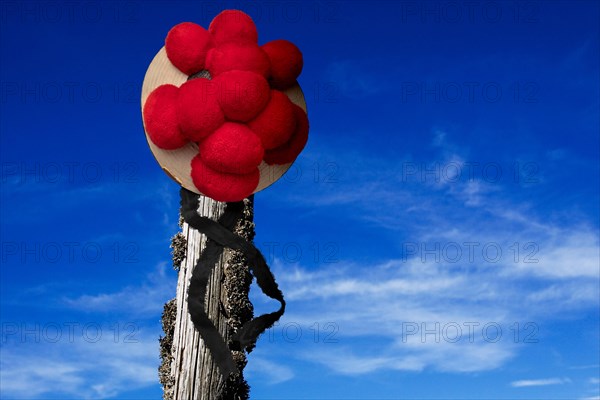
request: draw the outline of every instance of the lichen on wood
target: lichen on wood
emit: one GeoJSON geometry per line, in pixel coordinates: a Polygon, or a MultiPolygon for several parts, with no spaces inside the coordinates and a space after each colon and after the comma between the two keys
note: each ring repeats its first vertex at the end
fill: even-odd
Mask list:
{"type": "Polygon", "coordinates": [[[171,238],[171,243],[170,247],[172,248],[172,258],[173,268],[178,271],[186,255],[187,240],[184,235],[180,232],[179,232],[171,238]]]}
{"type": "MultiPolygon", "coordinates": [[[[246,258],[241,251],[228,249],[224,269],[223,285],[224,289],[224,295],[223,304],[227,318],[228,334],[229,339],[245,323],[253,318],[253,306],[248,297],[252,279],[246,258]]],[[[233,344],[229,341],[230,348],[232,348],[232,355],[241,374],[237,376],[231,376],[225,384],[222,400],[236,399],[243,400],[249,398],[249,387],[243,376],[243,370],[247,363],[246,353],[233,348],[233,344]]],[[[253,197],[243,200],[244,204],[242,216],[235,225],[233,232],[251,242],[255,235],[253,216],[253,197]]]]}
{"type": "MultiPolygon", "coordinates": [[[[163,328],[167,336],[160,338],[162,362],[159,372],[164,391],[163,400],[247,400],[249,396],[249,387],[243,376],[243,370],[247,363],[246,352],[236,349],[231,340],[232,336],[242,325],[253,318],[253,307],[248,298],[252,278],[245,258],[241,252],[226,248],[210,279],[206,300],[207,313],[231,349],[233,359],[241,373],[224,380],[212,358],[190,320],[187,308],[187,289],[191,272],[199,255],[206,244],[205,236],[187,225],[180,219],[182,230],[172,238],[173,258],[174,267],[179,271],[177,298],[167,303],[163,317],[163,328]]],[[[233,230],[238,235],[251,242],[254,238],[253,201],[252,197],[243,201],[243,211],[233,230]]],[[[200,214],[216,220],[226,205],[200,195],[198,210],[200,214]]]]}
{"type": "Polygon", "coordinates": [[[174,333],[176,317],[176,299],[170,299],[164,306],[161,322],[162,322],[162,328],[165,335],[159,338],[161,363],[159,367],[159,380],[163,387],[163,400],[173,400],[173,391],[174,379],[171,374],[172,352],[173,337],[174,333]]]}

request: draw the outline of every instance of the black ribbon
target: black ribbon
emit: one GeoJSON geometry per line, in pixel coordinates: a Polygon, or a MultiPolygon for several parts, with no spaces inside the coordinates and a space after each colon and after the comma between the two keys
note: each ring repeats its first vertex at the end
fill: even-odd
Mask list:
{"type": "Polygon", "coordinates": [[[257,280],[257,284],[266,295],[280,302],[281,306],[279,310],[253,319],[247,322],[232,336],[232,348],[236,350],[246,350],[254,346],[259,336],[282,316],[285,310],[285,302],[282,294],[261,252],[251,243],[232,232],[237,221],[241,218],[244,206],[242,202],[228,202],[224,212],[217,222],[197,213],[199,195],[182,187],[181,192],[181,213],[186,223],[191,227],[206,235],[207,239],[205,249],[200,255],[193,270],[188,292],[188,310],[195,327],[200,334],[225,378],[232,373],[240,373],[231,355],[231,351],[205,311],[205,297],[209,278],[225,247],[241,251],[247,259],[251,273],[257,280]]]}

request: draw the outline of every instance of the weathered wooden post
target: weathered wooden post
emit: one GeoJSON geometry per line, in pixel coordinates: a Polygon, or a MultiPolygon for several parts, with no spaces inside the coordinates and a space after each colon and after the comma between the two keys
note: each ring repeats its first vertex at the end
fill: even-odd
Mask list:
{"type": "MultiPolygon", "coordinates": [[[[191,227],[182,220],[182,231],[172,239],[173,263],[179,271],[177,290],[177,297],[166,304],[163,316],[163,328],[166,334],[161,343],[162,364],[160,368],[160,377],[164,390],[164,399],[198,399],[207,400],[216,398],[222,392],[223,398],[240,399],[247,399],[249,388],[241,373],[246,364],[246,356],[243,351],[233,350],[233,358],[241,374],[224,381],[219,369],[195,328],[188,313],[187,298],[188,285],[196,260],[206,245],[206,236],[191,227]]],[[[227,249],[213,271],[207,290],[207,313],[227,343],[231,343],[232,333],[253,317],[253,308],[248,298],[248,294],[252,278],[242,252],[227,249]]],[[[253,204],[251,199],[244,199],[243,204],[243,217],[235,225],[234,232],[250,241],[254,238],[253,204]]],[[[198,213],[216,220],[223,214],[226,204],[200,195],[198,213]]]]}
{"type": "Polygon", "coordinates": [[[257,29],[249,16],[236,10],[226,10],[214,18],[208,30],[189,22],[178,24],[169,31],[165,43],[148,68],[142,88],[142,114],[147,140],[153,154],[165,172],[181,185],[181,231],[172,240],[174,266],[179,270],[176,298],[166,303],[162,319],[165,336],[160,339],[162,363],[158,372],[164,391],[164,399],[183,400],[248,399],[249,388],[243,376],[247,353],[252,350],[259,335],[279,319],[285,309],[285,301],[262,255],[254,246],[253,194],[269,186],[284,174],[305,146],[308,138],[308,122],[303,94],[296,80],[302,69],[302,55],[296,46],[286,40],[276,40],[259,46],[257,29]],[[264,293],[282,304],[279,310],[255,318],[248,294],[253,277],[264,293]]]}

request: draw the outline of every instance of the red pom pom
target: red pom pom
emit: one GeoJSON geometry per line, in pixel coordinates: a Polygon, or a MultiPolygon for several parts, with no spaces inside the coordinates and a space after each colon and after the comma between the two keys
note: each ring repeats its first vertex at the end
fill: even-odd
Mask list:
{"type": "Polygon", "coordinates": [[[249,127],[256,133],[261,140],[264,148],[270,150],[282,145],[289,140],[294,132],[296,125],[293,103],[289,99],[284,93],[277,90],[271,90],[271,99],[263,111],[253,120],[248,123],[249,127]]]}
{"type": "Polygon", "coordinates": [[[218,201],[227,202],[235,202],[240,201],[251,195],[258,185],[260,177],[260,173],[257,167],[250,174],[229,174],[216,171],[210,168],[201,160],[200,155],[198,155],[192,159],[191,166],[191,176],[194,184],[201,193],[218,201]]]}
{"type": "Polygon", "coordinates": [[[213,78],[226,71],[235,70],[251,71],[260,74],[268,79],[270,68],[270,64],[269,59],[264,51],[255,43],[232,43],[234,42],[221,45],[213,49],[208,53],[206,66],[213,78]]]}
{"type": "Polygon", "coordinates": [[[188,141],[181,132],[178,125],[177,110],[177,102],[179,90],[176,86],[167,84],[158,87],[150,93],[143,107],[143,118],[145,129],[152,142],[160,148],[168,150],[176,149],[185,145],[188,141]]]}
{"type": "Polygon", "coordinates": [[[209,31],[212,35],[216,44],[220,44],[228,42],[245,42],[258,43],[258,33],[255,25],[251,17],[243,12],[238,10],[224,10],[213,19],[209,26],[209,31]]]}
{"type": "Polygon", "coordinates": [[[294,85],[303,68],[303,56],[299,49],[292,43],[286,40],[274,40],[263,45],[262,48],[269,58],[271,66],[271,76],[270,81],[272,86],[277,89],[284,90],[294,85]]]}
{"type": "Polygon", "coordinates": [[[232,122],[227,122],[199,144],[199,151],[203,162],[209,167],[217,171],[222,172],[236,174],[244,174],[251,173],[261,162],[264,155],[264,151],[260,139],[246,125],[232,122]]]}
{"type": "Polygon", "coordinates": [[[265,152],[264,160],[268,165],[277,164],[285,164],[293,162],[298,156],[306,145],[308,138],[309,126],[308,117],[302,108],[294,104],[294,110],[297,122],[297,125],[295,131],[290,140],[283,145],[271,150],[265,152]]]}
{"type": "Polygon", "coordinates": [[[224,123],[225,119],[223,112],[217,100],[217,88],[215,84],[209,80],[204,78],[196,78],[186,82],[180,87],[177,107],[179,124],[182,133],[191,140],[196,142],[201,140],[209,135],[224,123]]]}
{"type": "Polygon", "coordinates": [[[217,86],[217,97],[224,113],[227,118],[234,121],[246,122],[257,116],[265,107],[269,101],[270,95],[270,90],[269,85],[264,77],[256,73],[247,71],[234,70],[225,72],[217,76],[213,81],[217,86]]]}
{"type": "Polygon", "coordinates": [[[199,25],[189,22],[183,22],[173,27],[168,33],[165,41],[165,45],[167,56],[173,65],[186,74],[191,75],[205,69],[205,61],[208,50],[214,46],[213,41],[211,36],[208,31],[199,25]]]}

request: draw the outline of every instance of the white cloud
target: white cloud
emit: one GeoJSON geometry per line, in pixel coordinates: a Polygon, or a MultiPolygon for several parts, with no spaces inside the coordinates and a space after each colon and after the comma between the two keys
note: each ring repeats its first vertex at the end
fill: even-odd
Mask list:
{"type": "MultiPolygon", "coordinates": [[[[573,231],[560,230],[547,241],[541,245],[547,246],[546,251],[540,253],[540,258],[539,265],[527,265],[527,269],[536,274],[561,278],[578,277],[584,277],[597,278],[600,274],[599,245],[597,233],[583,226],[584,227],[572,227],[573,231]]],[[[523,263],[520,267],[526,266],[523,263]]]]}
{"type": "MultiPolygon", "coordinates": [[[[370,159],[354,154],[340,156],[336,161],[340,171],[352,174],[348,177],[342,176],[336,184],[319,186],[319,190],[299,190],[295,187],[293,193],[301,193],[302,197],[293,198],[293,204],[322,209],[329,207],[353,207],[348,216],[395,232],[400,231],[414,243],[432,246],[437,244],[442,247],[452,241],[461,245],[465,256],[468,249],[462,243],[477,243],[477,259],[466,267],[473,268],[480,266],[501,269],[508,275],[566,280],[577,278],[600,278],[600,243],[595,222],[569,215],[570,210],[546,211],[542,216],[533,204],[513,200],[513,175],[511,171],[500,171],[503,178],[496,182],[476,174],[470,177],[475,167],[466,168],[467,163],[475,165],[474,160],[468,160],[453,146],[447,143],[446,134],[438,129],[434,141],[441,144],[440,157],[426,163],[407,161],[408,157],[400,155],[396,164],[382,165],[382,161],[370,159]],[[493,245],[492,250],[499,248],[502,254],[499,262],[489,262],[482,253],[485,244],[493,245]],[[422,169],[442,171],[434,174],[419,174],[422,169]],[[405,171],[408,164],[416,172],[407,177],[405,171]],[[457,169],[461,171],[461,178],[456,180],[454,175],[457,169]],[[355,182],[366,182],[360,186],[355,182]]],[[[501,164],[487,163],[496,167],[502,169],[501,164]]],[[[480,161],[479,169],[486,164],[480,161]]]]}
{"type": "Polygon", "coordinates": [[[160,262],[154,272],[147,274],[147,280],[138,286],[128,286],[119,291],[110,293],[90,294],[85,294],[75,298],[63,298],[64,304],[73,309],[89,312],[117,312],[120,314],[146,316],[149,315],[159,315],[162,311],[164,303],[175,296],[176,280],[175,273],[172,277],[167,276],[166,271],[168,264],[167,262],[160,262]]]}
{"type": "Polygon", "coordinates": [[[377,265],[352,265],[313,272],[284,266],[279,262],[274,263],[275,273],[288,302],[288,310],[280,325],[298,324],[306,332],[313,330],[316,322],[334,324],[340,346],[316,347],[308,341],[301,351],[296,347],[289,348],[289,356],[319,363],[341,374],[362,374],[382,369],[395,370],[420,370],[431,368],[439,371],[466,372],[489,370],[499,367],[515,355],[518,349],[510,333],[509,325],[527,316],[517,314],[506,299],[508,286],[492,277],[481,276],[475,281],[454,273],[434,263],[424,264],[393,260],[377,265]],[[362,352],[355,350],[362,345],[348,347],[343,344],[366,341],[369,349],[362,352]],[[350,278],[349,273],[358,278],[350,278]]]}
{"type": "Polygon", "coordinates": [[[73,398],[95,399],[114,397],[125,391],[158,384],[158,342],[156,335],[140,330],[132,340],[119,340],[115,342],[113,335],[106,335],[98,341],[91,342],[83,336],[76,336],[73,341],[65,340],[55,343],[29,343],[25,346],[3,346],[0,363],[2,371],[0,378],[3,396],[18,399],[31,399],[50,394],[54,395],[59,394],[73,398]]]}
{"type": "MultiPolygon", "coordinates": [[[[369,350],[359,351],[354,346],[308,348],[300,352],[291,347],[290,353],[294,357],[319,363],[340,374],[361,374],[379,370],[432,370],[458,372],[483,371],[501,367],[519,352],[522,344],[514,341],[509,327],[527,320],[535,327],[562,311],[597,307],[600,290],[597,284],[599,243],[596,232],[585,222],[564,223],[559,220],[540,219],[530,205],[511,202],[502,184],[493,185],[481,179],[449,179],[431,182],[419,178],[412,182],[402,179],[403,158],[400,154],[398,165],[379,166],[379,160],[367,160],[352,153],[347,164],[344,157],[339,158],[340,170],[360,175],[348,180],[340,179],[337,185],[322,186],[323,190],[302,192],[302,204],[319,208],[335,206],[353,207],[347,218],[358,218],[409,238],[410,242],[397,243],[400,249],[414,243],[417,251],[375,264],[342,262],[314,272],[274,261],[277,278],[289,303],[288,310],[281,323],[299,323],[307,329],[317,321],[333,321],[339,329],[340,342],[369,341],[369,350]],[[420,336],[420,332],[403,340],[403,324],[415,324],[421,332],[425,323],[425,329],[438,322],[440,332],[457,324],[463,329],[463,337],[456,343],[443,339],[439,343],[420,336]],[[422,249],[442,248],[451,242],[461,246],[462,256],[455,262],[438,250],[437,257],[427,256],[422,249]],[[486,339],[480,330],[489,322],[503,328],[502,336],[496,344],[486,339]],[[502,257],[493,262],[482,251],[486,244],[499,249],[502,257]],[[471,322],[479,324],[472,343],[465,333],[471,322]],[[473,260],[465,243],[477,243],[473,260]],[[368,184],[355,185],[357,181],[368,184]]],[[[443,153],[439,169],[451,163],[461,169],[465,161],[441,130],[436,133],[433,144],[443,153]]]]}
{"type": "MultiPolygon", "coordinates": [[[[273,264],[279,282],[289,303],[288,310],[282,321],[297,323],[307,328],[316,321],[334,321],[344,339],[350,341],[374,338],[374,347],[364,354],[348,347],[315,349],[296,353],[295,357],[319,363],[341,374],[360,374],[382,369],[422,370],[428,368],[440,371],[463,372],[483,371],[500,367],[517,354],[522,343],[515,343],[511,329],[518,322],[522,328],[526,320],[535,328],[560,311],[583,309],[597,305],[600,291],[593,266],[596,239],[589,228],[570,229],[529,220],[531,231],[552,248],[534,265],[525,264],[521,253],[516,263],[511,253],[497,263],[486,263],[480,258],[471,264],[465,257],[456,263],[430,257],[423,261],[419,254],[407,258],[387,260],[375,265],[340,262],[326,269],[309,271],[298,266],[285,265],[277,259],[273,264]],[[503,333],[497,343],[484,336],[483,330],[487,323],[501,328],[503,333]],[[438,342],[420,334],[438,323],[437,334],[443,338],[438,342]],[[403,336],[403,328],[411,324],[419,329],[415,335],[403,336]],[[454,344],[451,331],[457,324],[462,330],[460,339],[454,344]],[[467,333],[471,322],[477,324],[472,341],[467,333]],[[573,262],[574,268],[563,265],[566,260],[573,262]]],[[[509,215],[511,228],[503,228],[501,216],[498,225],[479,234],[481,243],[497,243],[506,251],[512,242],[502,242],[499,237],[512,235],[511,240],[520,240],[524,230],[513,222],[526,219],[514,210],[509,215]]],[[[481,227],[465,225],[446,230],[433,228],[415,241],[431,243],[433,238],[461,243],[470,240],[472,232],[481,227]]],[[[535,331],[529,339],[538,340],[535,331]]]]}
{"type": "Polygon", "coordinates": [[[405,343],[391,343],[387,346],[380,346],[367,354],[358,352],[354,347],[343,346],[334,348],[328,347],[319,348],[312,351],[306,351],[298,355],[299,358],[318,363],[340,374],[347,375],[360,375],[382,370],[411,371],[421,371],[427,369],[431,369],[442,372],[460,373],[477,372],[495,369],[514,356],[514,352],[510,347],[502,344],[479,343],[448,343],[442,338],[438,344],[431,338],[427,341],[421,342],[420,338],[412,338],[405,343]]]}
{"type": "MultiPolygon", "coordinates": [[[[403,258],[402,254],[376,263],[340,262],[316,271],[275,261],[272,267],[289,304],[278,329],[293,322],[303,328],[302,346],[271,346],[263,340],[250,357],[247,369],[249,378],[276,384],[294,379],[294,370],[280,360],[299,360],[322,365],[339,374],[358,375],[384,370],[399,371],[431,370],[458,373],[469,373],[500,368],[519,353],[522,344],[514,341],[510,328],[517,321],[535,321],[541,323],[561,311],[596,307],[598,303],[598,238],[596,232],[583,222],[567,224],[536,217],[528,204],[517,204],[502,198],[503,188],[478,180],[433,185],[426,182],[404,184],[398,174],[400,166],[370,165],[370,160],[357,159],[351,154],[353,168],[342,169],[359,175],[347,187],[344,179],[319,191],[302,191],[295,187],[293,193],[302,193],[299,204],[310,207],[353,206],[349,217],[384,228],[419,245],[458,243],[465,253],[458,262],[428,258],[423,262],[420,252],[403,258]],[[482,257],[481,249],[485,243],[494,243],[502,249],[504,256],[493,264],[482,257]],[[480,242],[474,262],[468,259],[464,242],[480,242]],[[319,323],[319,344],[312,340],[315,323],[319,323]],[[534,255],[526,245],[532,242],[539,246],[534,255]],[[331,332],[337,343],[322,343],[331,332]],[[503,329],[497,341],[494,332],[496,325],[503,329]],[[526,255],[538,259],[533,263],[523,262],[526,255]],[[486,324],[492,324],[489,336],[482,330],[486,324]],[[336,328],[333,332],[323,329],[329,322],[336,328]],[[461,329],[459,339],[454,342],[456,326],[461,329]],[[514,242],[520,250],[515,261],[514,242]],[[270,348],[272,353],[258,352],[270,348]]],[[[131,379],[133,385],[156,385],[157,342],[149,339],[142,347],[90,346],[66,348],[57,353],[25,352],[15,349],[3,350],[3,388],[22,396],[32,380],[41,382],[29,396],[36,396],[58,390],[90,398],[115,396],[126,387],[123,379],[131,379]],[[100,372],[106,369],[117,372],[104,377],[100,372]]],[[[164,263],[140,285],[133,285],[111,293],[89,294],[64,300],[68,306],[76,310],[158,315],[165,301],[174,296],[175,281],[166,278],[164,263]]],[[[568,384],[568,377],[512,381],[513,387],[568,384]]],[[[444,159],[462,165],[463,159],[447,142],[446,136],[441,134],[434,141],[447,152],[444,159]]],[[[266,301],[262,295],[255,300],[257,315],[266,301]]],[[[164,204],[173,200],[165,197],[164,204]]]]}
{"type": "Polygon", "coordinates": [[[261,356],[257,356],[254,351],[253,354],[249,356],[249,363],[243,372],[248,380],[257,380],[259,379],[264,380],[269,384],[277,384],[288,381],[294,377],[294,373],[291,368],[281,363],[281,361],[275,362],[267,359],[261,356]]]}
{"type": "Polygon", "coordinates": [[[373,372],[382,369],[390,369],[418,371],[423,369],[425,363],[415,358],[409,358],[403,359],[399,357],[387,356],[373,356],[363,355],[361,356],[354,354],[352,350],[348,348],[343,348],[333,351],[317,351],[304,354],[303,357],[308,360],[322,364],[338,373],[346,375],[358,375],[373,372]]]}
{"type": "Polygon", "coordinates": [[[71,322],[27,325],[28,329],[34,329],[33,333],[23,336],[23,332],[6,336],[2,348],[0,385],[4,395],[20,399],[30,399],[59,394],[67,398],[97,399],[119,397],[123,392],[158,385],[159,344],[160,326],[159,321],[164,302],[175,296],[175,280],[166,275],[167,263],[160,263],[139,286],[129,286],[117,292],[89,295],[63,299],[63,304],[78,311],[110,314],[112,322],[75,323],[71,322]],[[149,316],[153,317],[152,329],[144,328],[140,321],[149,316]],[[124,322],[124,316],[129,316],[128,322],[124,322]]]}
{"type": "Polygon", "coordinates": [[[550,378],[546,379],[524,380],[513,381],[510,385],[513,387],[525,387],[540,386],[557,385],[561,385],[571,383],[571,380],[568,378],[550,378]]]}
{"type": "Polygon", "coordinates": [[[592,364],[588,365],[578,365],[569,367],[569,369],[575,370],[590,369],[599,369],[600,367],[600,365],[598,364],[592,364]]]}

